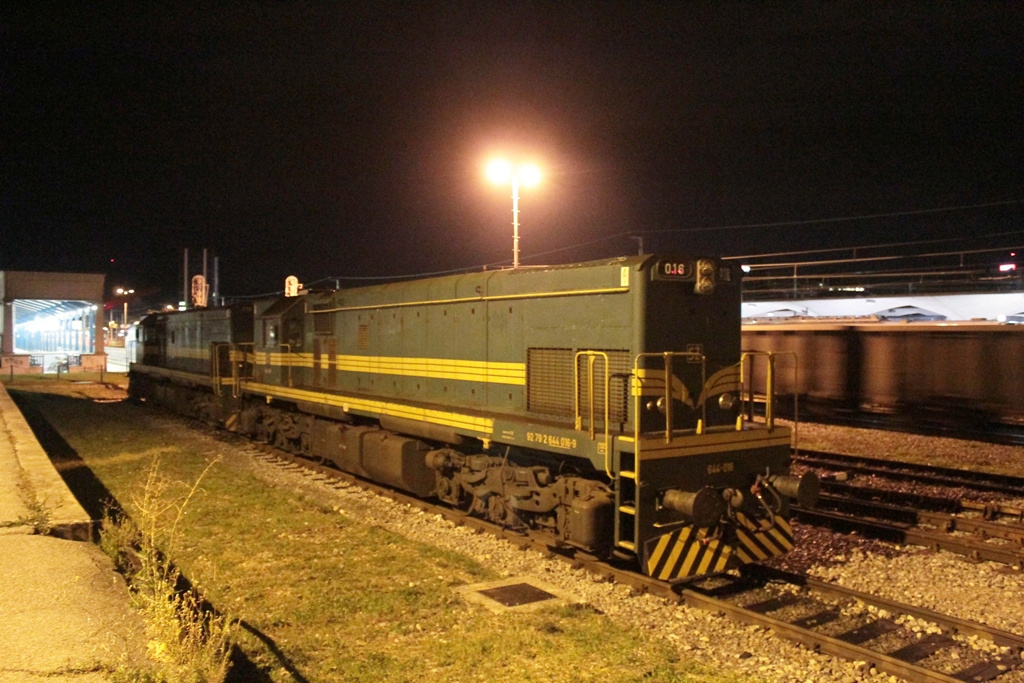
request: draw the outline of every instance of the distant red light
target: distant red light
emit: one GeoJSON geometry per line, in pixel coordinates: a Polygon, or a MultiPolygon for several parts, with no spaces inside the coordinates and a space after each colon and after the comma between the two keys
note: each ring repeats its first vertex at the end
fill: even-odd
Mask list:
{"type": "Polygon", "coordinates": [[[1008,272],[1016,270],[1016,264],[1002,264],[998,267],[1000,272],[1008,272]]]}

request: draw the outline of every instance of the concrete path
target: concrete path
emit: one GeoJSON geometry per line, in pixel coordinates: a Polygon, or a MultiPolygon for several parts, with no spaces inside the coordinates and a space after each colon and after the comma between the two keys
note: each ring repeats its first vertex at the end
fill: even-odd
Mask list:
{"type": "Polygon", "coordinates": [[[89,538],[93,522],[65,485],[5,389],[0,384],[0,683],[40,682],[57,680],[84,683],[110,681],[115,670],[134,670],[134,664],[146,661],[144,627],[137,613],[130,608],[128,591],[122,577],[115,571],[112,561],[88,540],[64,540],[89,538]],[[50,526],[61,538],[37,533],[50,526]]]}

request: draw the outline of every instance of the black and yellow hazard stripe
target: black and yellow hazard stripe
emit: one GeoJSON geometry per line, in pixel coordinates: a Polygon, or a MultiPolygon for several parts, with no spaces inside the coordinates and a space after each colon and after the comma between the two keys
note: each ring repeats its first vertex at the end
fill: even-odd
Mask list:
{"type": "Polygon", "coordinates": [[[687,526],[647,541],[647,557],[645,565],[648,575],[661,580],[671,581],[704,574],[725,571],[732,555],[732,548],[718,540],[706,538],[706,530],[687,526]]]}
{"type": "Polygon", "coordinates": [[[737,513],[738,523],[735,528],[737,539],[736,553],[739,560],[745,564],[763,560],[789,552],[794,546],[792,527],[786,519],[778,515],[774,515],[774,524],[768,520],[760,520],[756,523],[742,513],[737,513]]]}

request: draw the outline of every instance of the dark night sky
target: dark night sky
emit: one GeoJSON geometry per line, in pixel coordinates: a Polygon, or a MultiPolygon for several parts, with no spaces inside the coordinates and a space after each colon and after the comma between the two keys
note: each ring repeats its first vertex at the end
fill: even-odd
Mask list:
{"type": "Polygon", "coordinates": [[[6,4],[0,10],[0,269],[107,272],[108,284],[160,290],[168,301],[180,294],[183,247],[196,257],[203,246],[221,258],[221,291],[229,295],[274,291],[290,273],[307,283],[328,276],[386,276],[476,267],[511,260],[510,191],[487,184],[482,167],[493,152],[536,160],[546,173],[542,186],[521,191],[522,255],[524,264],[572,261],[635,252],[627,233],[643,231],[646,250],[703,251],[732,255],[1023,230],[1024,132],[1024,3],[856,3],[661,4],[604,2],[342,3],[102,4],[44,9],[6,4]],[[998,203],[1005,205],[880,219],[767,227],[732,227],[998,203]]]}

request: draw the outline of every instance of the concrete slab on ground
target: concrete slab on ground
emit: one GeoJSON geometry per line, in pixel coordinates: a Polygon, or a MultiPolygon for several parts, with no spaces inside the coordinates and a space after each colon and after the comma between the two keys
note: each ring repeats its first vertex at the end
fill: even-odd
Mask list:
{"type": "Polygon", "coordinates": [[[111,560],[94,544],[35,535],[0,535],[0,613],[0,679],[6,683],[62,680],[77,683],[90,683],[110,680],[110,675],[120,667],[131,671],[132,665],[145,661],[143,624],[138,614],[130,608],[128,590],[122,577],[115,571],[111,560]]]}

